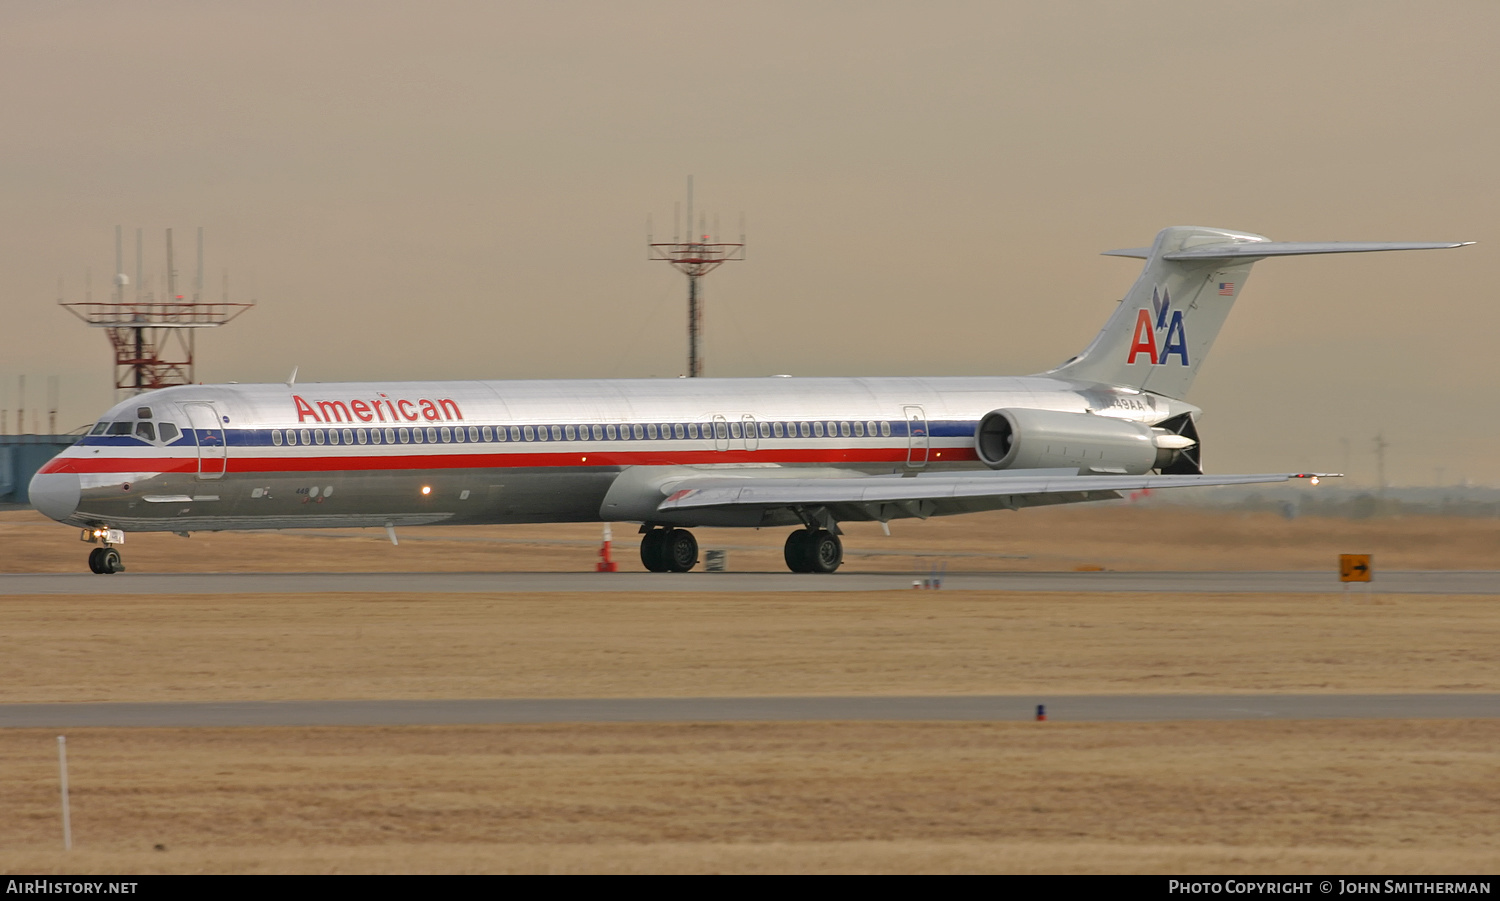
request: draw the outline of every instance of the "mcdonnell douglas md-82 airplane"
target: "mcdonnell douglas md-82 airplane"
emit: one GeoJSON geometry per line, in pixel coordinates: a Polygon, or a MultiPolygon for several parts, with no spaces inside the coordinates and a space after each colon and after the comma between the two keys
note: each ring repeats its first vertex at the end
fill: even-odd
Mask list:
{"type": "Polygon", "coordinates": [[[383,526],[394,542],[397,525],[605,521],[641,523],[641,562],[651,571],[688,571],[699,561],[692,527],[793,527],[784,549],[791,571],[830,573],[843,561],[839,524],[1109,499],[1134,489],[1261,483],[1313,477],[1311,473],[1205,475],[1195,419],[1201,410],[1183,400],[1256,260],[1287,255],[1450,248],[1461,243],[1286,243],[1251,234],[1197,227],[1161,230],[1151,247],[1108,252],[1146,260],[1142,274],[1090,346],[1049,373],[1023,377],[575,380],[178,386],[146,393],[117,404],[80,441],[45,465],[29,484],[32,504],[51,519],[82,528],[94,573],[123,571],[119,549],[126,532],[383,526]]]}

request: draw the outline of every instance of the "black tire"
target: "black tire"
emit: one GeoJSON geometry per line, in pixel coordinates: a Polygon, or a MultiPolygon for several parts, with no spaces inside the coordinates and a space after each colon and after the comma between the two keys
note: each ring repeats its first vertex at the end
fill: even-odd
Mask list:
{"type": "Polygon", "coordinates": [[[784,546],[784,559],[789,570],[796,573],[804,573],[811,572],[811,542],[814,532],[806,529],[799,529],[789,534],[784,546]]]}
{"type": "Polygon", "coordinates": [[[827,574],[835,572],[842,563],[842,544],[837,535],[825,530],[819,530],[812,533],[807,545],[808,572],[827,574]]]}
{"type": "Polygon", "coordinates": [[[91,550],[88,559],[88,564],[90,571],[96,574],[103,574],[107,572],[102,567],[101,558],[106,548],[98,547],[91,550]]]}
{"type": "Polygon", "coordinates": [[[698,564],[698,544],[691,532],[683,529],[673,529],[667,532],[663,546],[664,556],[671,572],[688,572],[698,564]]]}
{"type": "Polygon", "coordinates": [[[124,571],[125,569],[122,558],[119,552],[113,548],[104,548],[100,558],[100,562],[101,572],[111,574],[124,571]]]}
{"type": "Polygon", "coordinates": [[[643,564],[648,571],[655,572],[666,572],[670,570],[669,561],[665,552],[665,541],[670,530],[664,529],[651,529],[642,536],[640,548],[640,555],[643,564]]]}

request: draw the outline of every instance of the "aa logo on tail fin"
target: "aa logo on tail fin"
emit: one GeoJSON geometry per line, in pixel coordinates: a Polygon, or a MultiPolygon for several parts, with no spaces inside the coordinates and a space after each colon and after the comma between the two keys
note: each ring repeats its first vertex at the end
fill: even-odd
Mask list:
{"type": "Polygon", "coordinates": [[[1151,300],[1152,310],[1142,308],[1138,312],[1134,335],[1127,359],[1127,365],[1134,364],[1138,356],[1145,356],[1153,366],[1163,364],[1173,357],[1177,357],[1183,367],[1189,366],[1189,362],[1182,310],[1172,310],[1168,290],[1154,286],[1151,300]],[[1165,333],[1160,343],[1157,339],[1157,332],[1165,333]]]}

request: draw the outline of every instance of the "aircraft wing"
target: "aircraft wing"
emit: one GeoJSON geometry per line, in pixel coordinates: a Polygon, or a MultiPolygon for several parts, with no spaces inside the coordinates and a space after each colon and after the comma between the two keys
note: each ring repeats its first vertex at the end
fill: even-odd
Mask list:
{"type": "Polygon", "coordinates": [[[922,517],[977,507],[1003,508],[1109,499],[1124,491],[1149,489],[1270,483],[1337,475],[1318,473],[1289,473],[1217,475],[1080,475],[1074,469],[1018,471],[974,471],[943,473],[802,478],[781,476],[693,477],[675,481],[658,509],[662,511],[720,507],[777,507],[824,506],[862,514],[840,518],[884,518],[888,515],[922,517]]]}

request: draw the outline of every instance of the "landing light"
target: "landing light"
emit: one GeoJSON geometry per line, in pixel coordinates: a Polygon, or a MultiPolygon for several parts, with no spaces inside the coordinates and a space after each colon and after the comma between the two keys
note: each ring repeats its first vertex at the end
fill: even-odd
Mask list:
{"type": "Polygon", "coordinates": [[[425,496],[431,493],[431,486],[422,486],[421,493],[425,496]]]}
{"type": "Polygon", "coordinates": [[[1321,482],[1318,476],[1313,476],[1310,480],[1310,484],[1317,485],[1321,482]]]}

